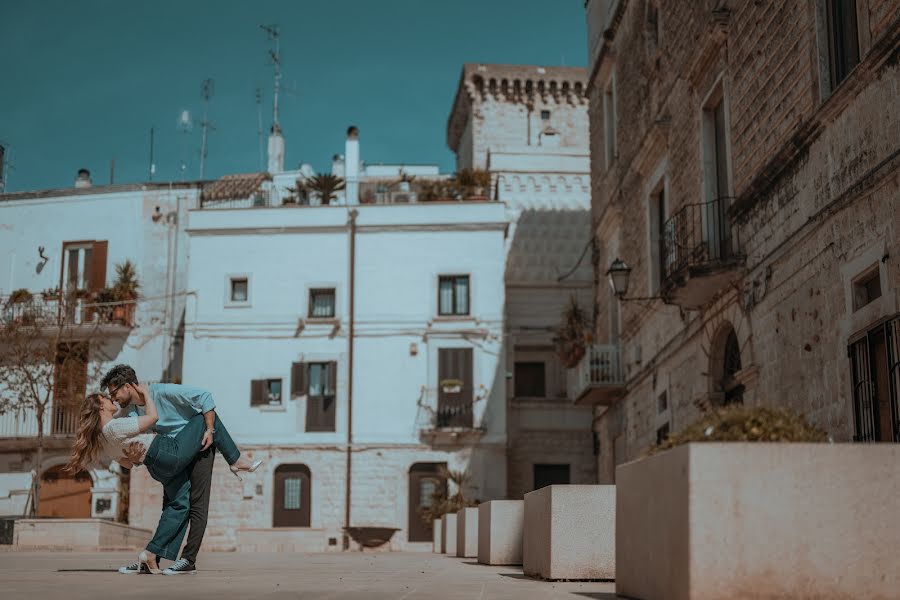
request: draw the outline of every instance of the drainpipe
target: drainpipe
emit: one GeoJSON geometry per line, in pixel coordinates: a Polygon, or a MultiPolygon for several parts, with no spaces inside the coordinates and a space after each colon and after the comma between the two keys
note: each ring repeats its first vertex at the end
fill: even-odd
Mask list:
{"type": "Polygon", "coordinates": [[[345,482],[345,508],[343,542],[343,550],[349,550],[350,539],[348,531],[351,524],[351,487],[352,448],[353,438],[352,427],[353,385],[354,331],[355,261],[355,251],[356,219],[359,213],[355,208],[348,211],[349,241],[349,280],[348,289],[349,299],[348,322],[348,362],[347,427],[346,463],[345,482]]]}

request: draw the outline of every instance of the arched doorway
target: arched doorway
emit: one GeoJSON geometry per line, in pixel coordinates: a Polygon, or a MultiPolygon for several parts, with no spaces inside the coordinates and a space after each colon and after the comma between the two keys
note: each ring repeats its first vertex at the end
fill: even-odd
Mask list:
{"type": "Polygon", "coordinates": [[[712,396],[715,404],[724,405],[739,403],[743,403],[743,394],[746,387],[735,377],[743,369],[740,346],[735,330],[729,323],[720,329],[714,340],[710,371],[711,379],[712,396]]]}
{"type": "Polygon", "coordinates": [[[71,518],[91,518],[92,480],[90,474],[83,470],[74,475],[64,471],[64,464],[49,468],[45,471],[41,478],[37,516],[42,517],[71,518]]]}
{"type": "Polygon", "coordinates": [[[285,464],[276,468],[274,476],[274,492],[273,527],[310,527],[311,521],[311,474],[309,468],[303,464],[285,464]]]}
{"type": "Polygon", "coordinates": [[[410,467],[409,474],[408,536],[408,542],[428,542],[433,540],[433,523],[422,518],[422,512],[432,505],[436,493],[446,496],[447,492],[447,481],[442,470],[446,468],[446,463],[415,463],[410,467]]]}

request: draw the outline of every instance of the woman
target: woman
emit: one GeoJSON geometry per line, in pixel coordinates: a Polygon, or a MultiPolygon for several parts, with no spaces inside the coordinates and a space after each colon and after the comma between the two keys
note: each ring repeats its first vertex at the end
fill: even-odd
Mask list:
{"type": "MultiPolygon", "coordinates": [[[[135,443],[140,450],[140,459],[136,464],[144,464],[151,476],[165,487],[178,489],[188,476],[186,469],[200,450],[206,427],[203,416],[199,414],[189,420],[186,426],[174,437],[156,435],[151,431],[158,419],[157,409],[151,393],[146,395],[145,415],[119,418],[113,418],[119,408],[109,397],[101,394],[91,394],[85,399],[79,419],[79,425],[71,459],[67,468],[74,473],[97,460],[102,453],[128,467],[133,464],[125,458],[125,448],[135,443]]],[[[230,470],[240,479],[239,471],[255,472],[263,461],[259,460],[252,463],[244,458],[217,416],[212,432],[215,445],[230,466],[230,470]]],[[[160,573],[155,554],[146,549],[139,556],[139,572],[160,573]]]]}

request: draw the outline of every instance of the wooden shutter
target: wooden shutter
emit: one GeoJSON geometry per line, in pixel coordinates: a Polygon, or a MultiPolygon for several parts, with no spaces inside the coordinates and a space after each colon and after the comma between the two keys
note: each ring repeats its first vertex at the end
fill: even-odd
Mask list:
{"type": "Polygon", "coordinates": [[[94,241],[93,243],[90,266],[86,265],[86,269],[89,269],[89,275],[88,290],[94,292],[106,287],[106,275],[108,248],[108,241],[94,241]]]}
{"type": "Polygon", "coordinates": [[[307,394],[308,389],[307,364],[303,362],[293,362],[291,369],[291,398],[295,398],[307,394]]]}
{"type": "Polygon", "coordinates": [[[328,363],[328,387],[326,391],[326,395],[332,395],[336,396],[337,363],[338,362],[333,361],[328,363]]]}
{"type": "Polygon", "coordinates": [[[250,404],[253,406],[268,404],[267,391],[267,380],[251,380],[251,399],[250,404]]]}

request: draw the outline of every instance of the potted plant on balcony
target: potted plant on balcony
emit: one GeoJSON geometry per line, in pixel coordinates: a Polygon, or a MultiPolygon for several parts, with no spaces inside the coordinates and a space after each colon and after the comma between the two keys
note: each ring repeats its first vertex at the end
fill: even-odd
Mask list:
{"type": "Polygon", "coordinates": [[[42,291],[41,295],[44,302],[54,301],[58,301],[61,294],[60,289],[58,286],[54,288],[48,288],[42,291]]]}
{"type": "Polygon", "coordinates": [[[337,198],[337,192],[345,189],[346,184],[343,178],[337,176],[332,174],[316,174],[302,181],[297,181],[297,193],[299,199],[300,190],[319,197],[322,205],[325,206],[330,205],[331,201],[337,198]]]}
{"type": "Polygon", "coordinates": [[[100,322],[108,322],[113,319],[113,315],[115,310],[120,307],[114,305],[118,300],[118,296],[113,288],[102,288],[95,293],[92,299],[92,303],[97,304],[94,308],[94,313],[99,318],[100,322]]]}
{"type": "Polygon", "coordinates": [[[111,318],[127,325],[131,323],[133,318],[135,302],[138,298],[140,285],[135,266],[131,261],[126,259],[123,263],[117,264],[115,268],[117,276],[112,289],[115,302],[121,303],[114,305],[111,318]]]}
{"type": "Polygon", "coordinates": [[[10,305],[23,304],[31,302],[33,298],[32,294],[28,290],[24,288],[20,288],[12,292],[9,297],[7,303],[10,305]]]}
{"type": "Polygon", "coordinates": [[[592,324],[587,312],[581,307],[577,299],[573,295],[563,314],[563,322],[557,331],[556,344],[557,354],[566,369],[573,369],[584,356],[587,346],[593,342],[592,324]]]}
{"type": "Polygon", "coordinates": [[[491,175],[487,170],[468,168],[464,168],[457,173],[455,177],[456,184],[462,191],[463,199],[468,200],[480,201],[489,200],[485,192],[490,188],[491,182],[491,175]]]}

